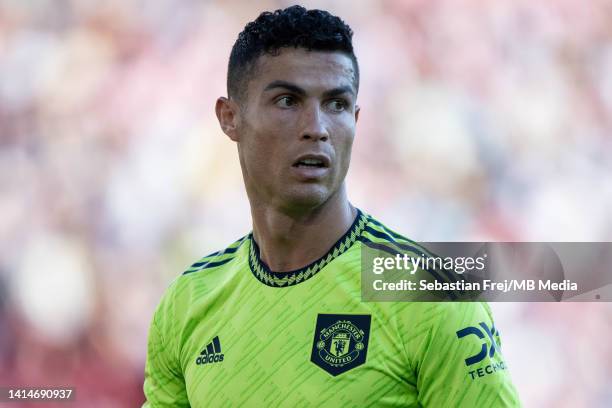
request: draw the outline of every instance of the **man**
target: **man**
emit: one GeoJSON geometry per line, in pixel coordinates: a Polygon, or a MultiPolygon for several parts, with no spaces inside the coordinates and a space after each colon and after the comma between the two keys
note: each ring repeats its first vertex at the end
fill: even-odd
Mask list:
{"type": "Polygon", "coordinates": [[[324,11],[294,7],[263,14],[246,26],[233,47],[228,68],[228,98],[218,98],[215,109],[223,132],[236,143],[253,219],[253,231],[221,251],[202,258],[172,283],[158,306],[151,325],[144,388],[148,406],[244,407],[349,406],[505,407],[520,405],[498,349],[498,340],[488,307],[481,303],[361,303],[360,270],[361,246],[369,242],[412,243],[348,203],[344,180],[348,169],[359,109],[356,103],[360,73],[351,43],[352,31],[342,20],[324,11]],[[487,328],[485,337],[479,327],[487,328]]]}

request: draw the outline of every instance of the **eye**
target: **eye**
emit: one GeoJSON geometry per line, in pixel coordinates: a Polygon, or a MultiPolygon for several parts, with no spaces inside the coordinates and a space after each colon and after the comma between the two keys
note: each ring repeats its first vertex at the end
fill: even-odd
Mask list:
{"type": "Polygon", "coordinates": [[[348,105],[347,101],[346,101],[342,99],[333,99],[327,103],[328,108],[334,112],[341,112],[347,109],[348,105]]]}
{"type": "Polygon", "coordinates": [[[284,96],[276,100],[275,104],[280,107],[283,108],[288,108],[292,107],[296,105],[296,99],[291,96],[284,96]]]}

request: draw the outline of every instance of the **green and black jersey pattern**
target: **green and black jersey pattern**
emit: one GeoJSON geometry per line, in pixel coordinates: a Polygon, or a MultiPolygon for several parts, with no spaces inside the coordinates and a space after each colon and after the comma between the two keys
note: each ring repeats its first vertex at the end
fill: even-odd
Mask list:
{"type": "Polygon", "coordinates": [[[258,246],[250,233],[223,250],[205,257],[194,264],[170,285],[157,308],[150,328],[144,387],[148,407],[327,407],[514,407],[520,404],[501,353],[499,336],[488,305],[484,303],[415,303],[401,302],[361,303],[361,245],[391,242],[415,249],[416,256],[425,250],[361,211],[350,228],[323,257],[299,270],[281,273],[272,272],[260,259],[258,246]]]}

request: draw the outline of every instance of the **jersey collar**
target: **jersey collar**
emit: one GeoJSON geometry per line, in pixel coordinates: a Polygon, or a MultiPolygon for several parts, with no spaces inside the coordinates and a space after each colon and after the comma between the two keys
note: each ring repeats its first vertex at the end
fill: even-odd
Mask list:
{"type": "Polygon", "coordinates": [[[349,229],[331,248],[327,253],[317,260],[302,268],[287,272],[274,272],[261,260],[259,248],[251,232],[248,237],[249,241],[249,263],[250,269],[254,276],[261,282],[268,286],[275,287],[284,287],[298,284],[310,278],[316,274],[334,259],[349,249],[359,237],[367,224],[367,216],[357,209],[357,215],[353,223],[349,229]]]}

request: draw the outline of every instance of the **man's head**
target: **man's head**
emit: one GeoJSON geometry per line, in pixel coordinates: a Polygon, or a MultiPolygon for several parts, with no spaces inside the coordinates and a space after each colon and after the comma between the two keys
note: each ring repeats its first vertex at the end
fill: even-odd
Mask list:
{"type": "Polygon", "coordinates": [[[351,44],[352,30],[338,18],[320,10],[306,10],[298,6],[263,14],[246,26],[233,47],[228,70],[228,98],[218,98],[216,112],[223,130],[237,145],[247,192],[252,206],[272,206],[287,212],[298,212],[319,207],[344,192],[344,179],[349,166],[351,149],[359,110],[356,104],[359,77],[357,63],[351,44]]]}
{"type": "Polygon", "coordinates": [[[323,10],[309,10],[297,5],[281,10],[261,13],[257,19],[247,24],[234,44],[229,59],[227,81],[227,90],[229,98],[240,101],[245,97],[249,81],[252,77],[257,75],[257,62],[259,57],[265,54],[275,55],[284,48],[301,48],[314,51],[340,52],[348,56],[352,61],[355,74],[354,81],[354,86],[357,91],[359,87],[359,72],[357,60],[353,50],[352,40],[353,31],[341,19],[323,10]]]}

